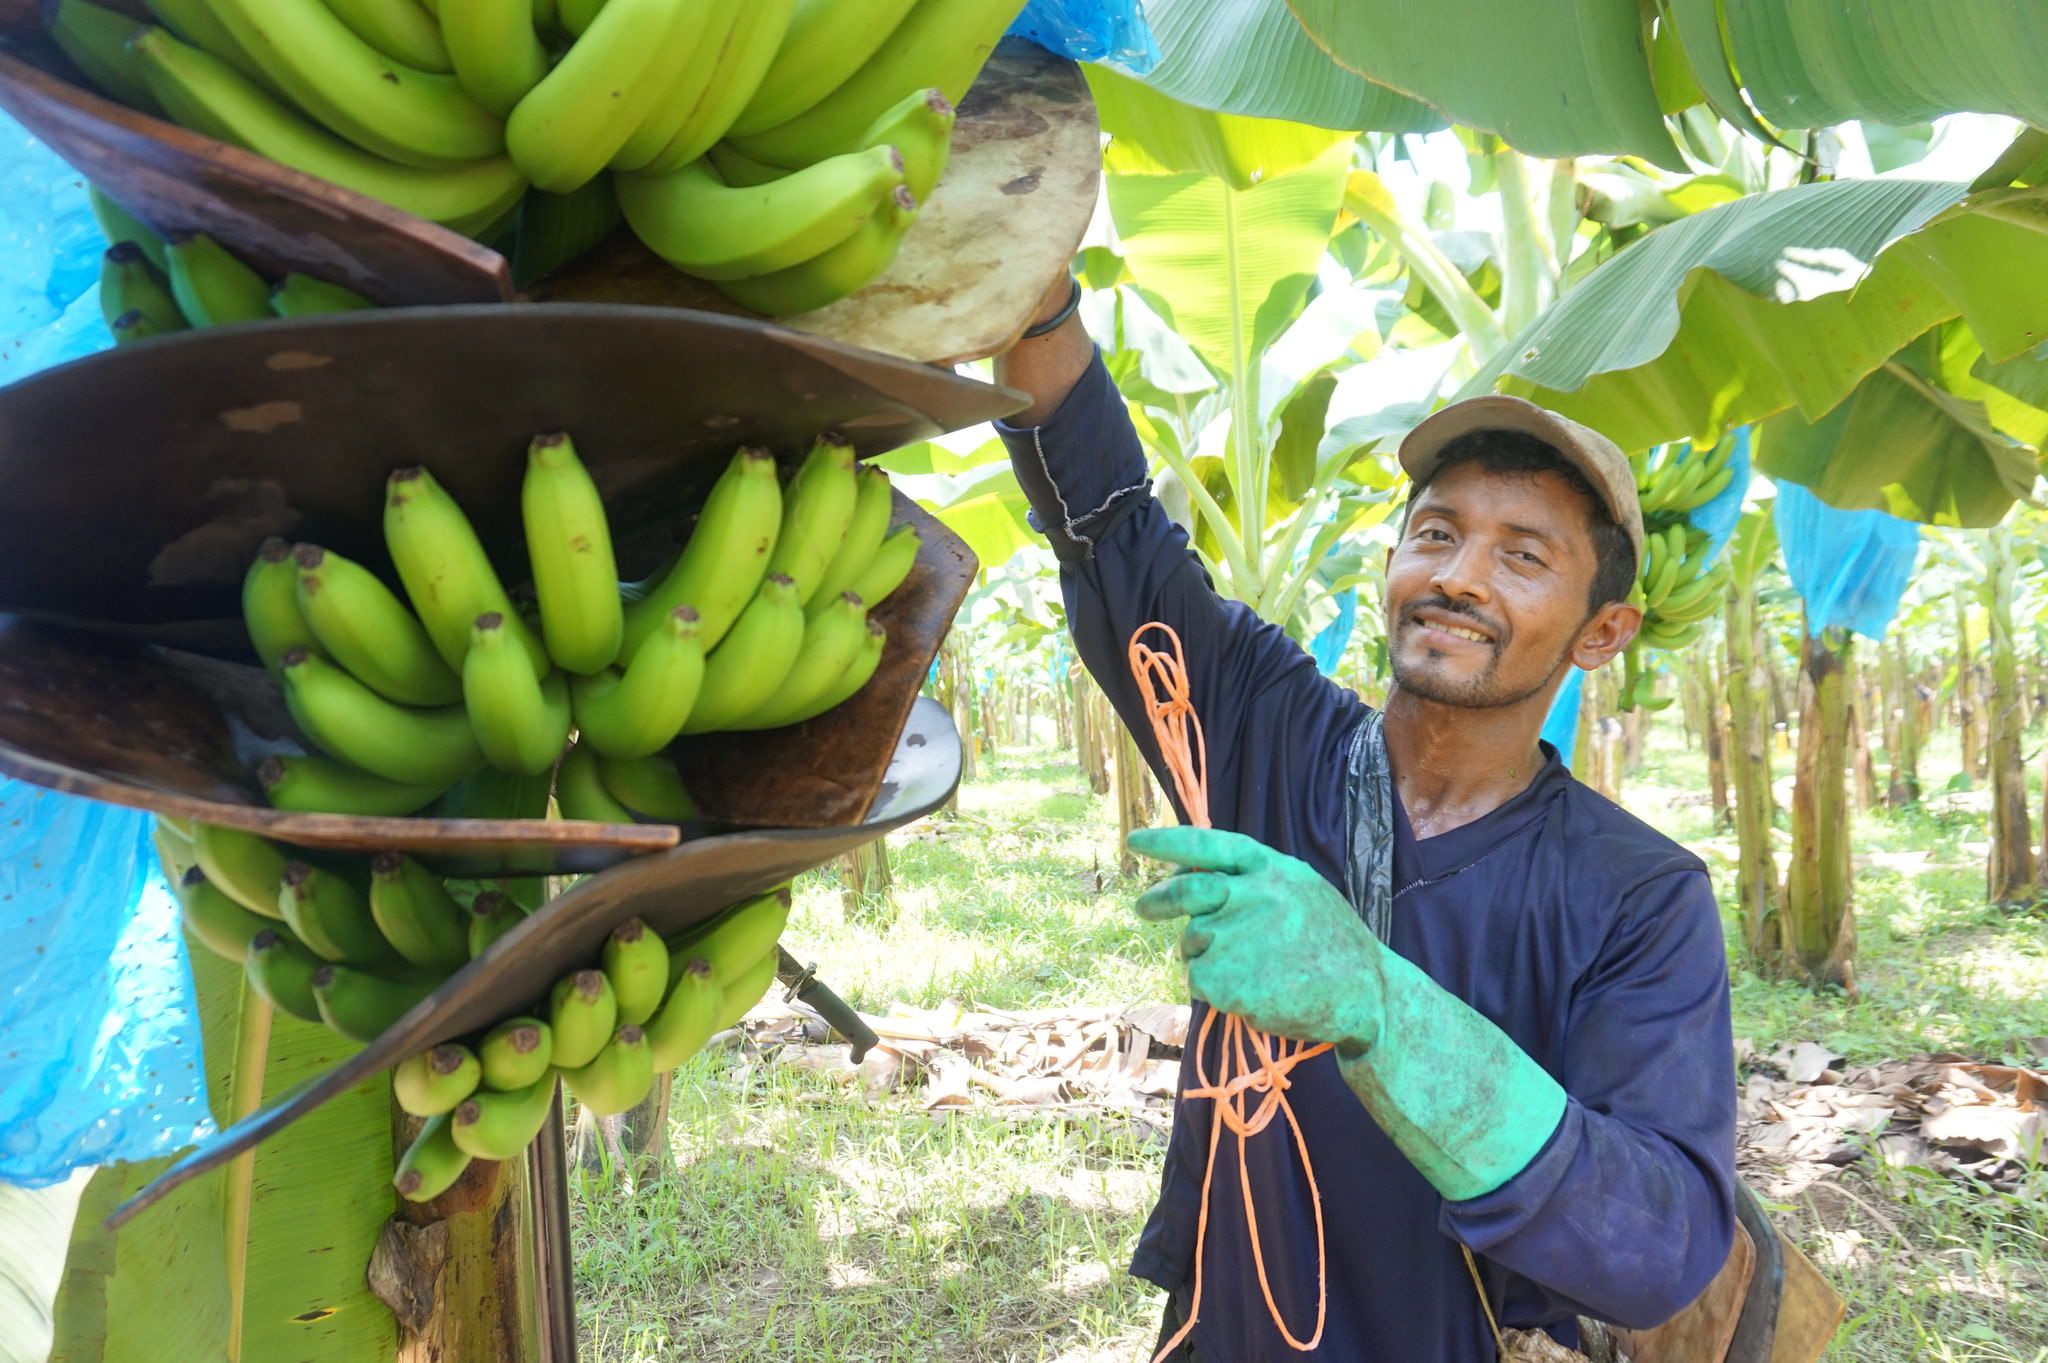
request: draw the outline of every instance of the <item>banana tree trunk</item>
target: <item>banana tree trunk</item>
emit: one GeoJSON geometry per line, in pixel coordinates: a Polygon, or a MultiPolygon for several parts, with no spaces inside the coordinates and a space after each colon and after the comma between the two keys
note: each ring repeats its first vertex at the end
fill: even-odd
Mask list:
{"type": "Polygon", "coordinates": [[[1726,692],[1724,675],[1715,662],[1711,646],[1702,644],[1696,654],[1702,742],[1707,756],[1713,827],[1717,832],[1733,827],[1727,755],[1728,733],[1723,701],[1726,692]]]}
{"type": "Polygon", "coordinates": [[[1731,590],[1726,616],[1727,692],[1730,722],[1729,760],[1738,848],[1736,902],[1745,951],[1753,965],[1763,966],[1775,961],[1782,949],[1778,876],[1771,838],[1775,819],[1770,757],[1771,729],[1768,688],[1755,619],[1755,595],[1737,588],[1731,590]]]}
{"type": "MultiPolygon", "coordinates": [[[[402,1201],[375,1248],[368,1270],[369,1287],[398,1320],[401,1341],[394,1363],[541,1363],[545,1350],[541,1334],[540,1281],[531,1161],[519,1158],[498,1162],[475,1161],[443,1196],[421,1204],[402,1201]]],[[[392,1104],[394,1152],[401,1155],[422,1124],[392,1104]]]]}
{"type": "Polygon", "coordinates": [[[885,838],[877,838],[845,854],[840,860],[840,877],[843,915],[850,920],[872,918],[886,905],[893,882],[885,838]]]}
{"type": "Polygon", "coordinates": [[[1679,674],[1678,694],[1685,747],[1689,751],[1702,744],[1707,723],[1704,695],[1710,683],[1699,661],[1705,647],[1703,643],[1695,652],[1691,665],[1679,674]]]}
{"type": "Polygon", "coordinates": [[[1817,637],[1808,631],[1803,638],[1801,660],[1801,715],[1792,822],[1793,844],[1785,898],[1787,954],[1782,963],[1784,972],[1815,987],[1837,985],[1853,995],[1855,988],[1850,816],[1847,789],[1850,716],[1847,669],[1852,644],[1846,633],[1835,629],[1817,637]]]}
{"type": "Polygon", "coordinates": [[[1844,659],[1844,687],[1850,709],[1849,749],[1851,764],[1851,810],[1858,813],[1873,810],[1877,804],[1874,769],[1871,754],[1870,726],[1867,721],[1870,710],[1863,671],[1853,652],[1844,659]]]}
{"type": "Polygon", "coordinates": [[[1992,837],[1987,869],[1987,895],[1992,904],[2014,904],[2032,899],[2036,873],[2022,753],[2024,729],[2020,695],[2019,666],[2013,634],[2012,615],[2015,573],[2006,533],[1995,528],[1985,536],[1987,579],[1983,591],[1988,606],[1991,684],[1984,701],[1990,733],[1989,758],[1992,793],[1992,837]]]}
{"type": "Polygon", "coordinates": [[[1111,783],[1106,754],[1108,734],[1104,732],[1107,706],[1097,707],[1098,688],[1078,663],[1070,674],[1073,700],[1075,746],[1080,765],[1091,790],[1097,795],[1109,793],[1111,783]]]}
{"type": "Polygon", "coordinates": [[[1887,727],[1886,746],[1889,757],[1887,803],[1894,808],[1917,802],[1920,797],[1917,768],[1922,706],[1917,678],[1909,666],[1902,632],[1894,632],[1889,658],[1886,712],[1887,727]]]}
{"type": "Polygon", "coordinates": [[[1133,738],[1119,721],[1116,725],[1118,740],[1115,768],[1115,786],[1119,815],[1120,873],[1126,877],[1137,877],[1140,869],[1136,856],[1128,849],[1128,837],[1133,830],[1150,826],[1153,818],[1150,796],[1151,776],[1144,764],[1133,738]]]}
{"type": "Polygon", "coordinates": [[[1977,713],[1977,674],[1970,640],[1968,616],[1968,592],[1958,592],[1955,597],[1955,621],[1958,653],[1956,692],[1957,721],[1961,736],[1962,769],[1973,781],[1979,778],[1982,768],[1977,713]]]}

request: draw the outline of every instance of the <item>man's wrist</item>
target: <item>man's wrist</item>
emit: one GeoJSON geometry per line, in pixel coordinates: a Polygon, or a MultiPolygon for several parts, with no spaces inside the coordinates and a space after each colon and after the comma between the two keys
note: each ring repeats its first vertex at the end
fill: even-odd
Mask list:
{"type": "Polygon", "coordinates": [[[1030,324],[1020,336],[1020,341],[1035,340],[1051,334],[1059,329],[1076,314],[1083,294],[1079,279],[1072,279],[1067,293],[1051,311],[1044,313],[1030,324]]]}

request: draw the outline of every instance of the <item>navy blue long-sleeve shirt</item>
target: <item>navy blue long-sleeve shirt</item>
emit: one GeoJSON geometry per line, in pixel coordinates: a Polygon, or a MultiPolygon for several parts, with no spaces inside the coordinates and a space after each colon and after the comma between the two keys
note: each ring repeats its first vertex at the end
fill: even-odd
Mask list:
{"type": "MultiPolygon", "coordinates": [[[[1570,1099],[1559,1127],[1533,1162],[1501,1188],[1468,1201],[1446,1202],[1372,1121],[1328,1054],[1295,1070],[1290,1098],[1310,1151],[1325,1207],[1329,1315],[1316,1360],[1481,1363],[1496,1351],[1458,1245],[1472,1248],[1503,1326],[1546,1326],[1571,1343],[1577,1314],[1635,1327],[1659,1323],[1690,1302],[1724,1263],[1733,1236],[1735,1086],[1724,941],[1704,864],[1570,775],[1546,745],[1545,764],[1523,792],[1477,821],[1418,842],[1396,797],[1391,947],[1503,1030],[1563,1085],[1570,1099]]],[[[1143,452],[1100,356],[1056,413],[1039,428],[1000,427],[1039,527],[1056,548],[1074,646],[1164,779],[1125,649],[1132,631],[1152,619],[1171,625],[1185,641],[1192,703],[1205,728],[1212,821],[1308,862],[1339,888],[1347,883],[1346,749],[1368,708],[1325,677],[1281,630],[1215,593],[1184,535],[1152,497],[1143,452]]],[[[1229,1136],[1230,1175],[1214,1179],[1196,1352],[1204,1361],[1292,1363],[1300,1358],[1274,1330],[1252,1261],[1229,1136]]],[[[1276,1129],[1250,1141],[1248,1155],[1268,1276],[1292,1330],[1304,1336],[1316,1313],[1316,1248],[1308,1187],[1293,1142],[1276,1129]]],[[[1130,1270],[1172,1292],[1189,1288],[1211,1113],[1207,1100],[1180,1102],[1159,1198],[1130,1270]]]]}

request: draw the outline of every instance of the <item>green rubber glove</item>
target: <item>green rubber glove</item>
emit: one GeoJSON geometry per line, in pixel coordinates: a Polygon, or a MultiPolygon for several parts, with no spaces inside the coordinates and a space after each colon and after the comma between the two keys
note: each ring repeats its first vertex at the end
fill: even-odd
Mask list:
{"type": "Polygon", "coordinates": [[[1147,890],[1134,905],[1140,916],[1158,922],[1186,916],[1180,944],[1194,995],[1272,1035],[1333,1045],[1347,1083],[1382,1129],[1447,1200],[1465,1200],[1499,1188],[1524,1169],[1546,1144],[1564,1114],[1566,1095],[1559,1084],[1495,1025],[1377,940],[1342,895],[1308,865],[1237,833],[1191,827],[1137,830],[1127,839],[1133,852],[1187,868],[1147,890]]]}

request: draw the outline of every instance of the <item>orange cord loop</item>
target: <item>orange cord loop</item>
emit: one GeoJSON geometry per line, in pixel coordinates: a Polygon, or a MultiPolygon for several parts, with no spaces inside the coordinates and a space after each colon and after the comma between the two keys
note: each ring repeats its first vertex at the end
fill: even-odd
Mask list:
{"type": "MultiPolygon", "coordinates": [[[[1305,1139],[1286,1096],[1293,1068],[1332,1048],[1328,1044],[1271,1038],[1239,1017],[1211,1008],[1204,1018],[1194,1049],[1195,1081],[1182,1096],[1212,1101],[1211,1130],[1199,1212],[1192,1298],[1187,1320],[1161,1348],[1153,1363],[1161,1363],[1187,1339],[1199,1316],[1203,1292],[1203,1262],[1217,1152],[1226,1126],[1237,1138],[1239,1172],[1247,1230],[1261,1290],[1276,1328],[1290,1347],[1303,1353],[1318,1347],[1328,1314],[1323,1207],[1305,1139]],[[1315,1329],[1305,1342],[1290,1330],[1274,1297],[1265,1266],[1245,1148],[1248,1138],[1266,1129],[1278,1113],[1292,1132],[1310,1191],[1317,1237],[1318,1299],[1315,1329]],[[1207,1071],[1206,1056],[1210,1035],[1221,1018],[1220,1073],[1213,1081],[1207,1071]],[[1258,1106],[1247,1113],[1248,1094],[1260,1094],[1258,1106]]],[[[1191,825],[1212,828],[1207,799],[1206,742],[1191,700],[1181,639],[1169,626],[1153,621],[1134,631],[1128,646],[1128,662],[1142,694],[1157,746],[1191,825]],[[1150,630],[1159,630],[1168,639],[1168,651],[1156,650],[1142,641],[1150,630]]]]}

